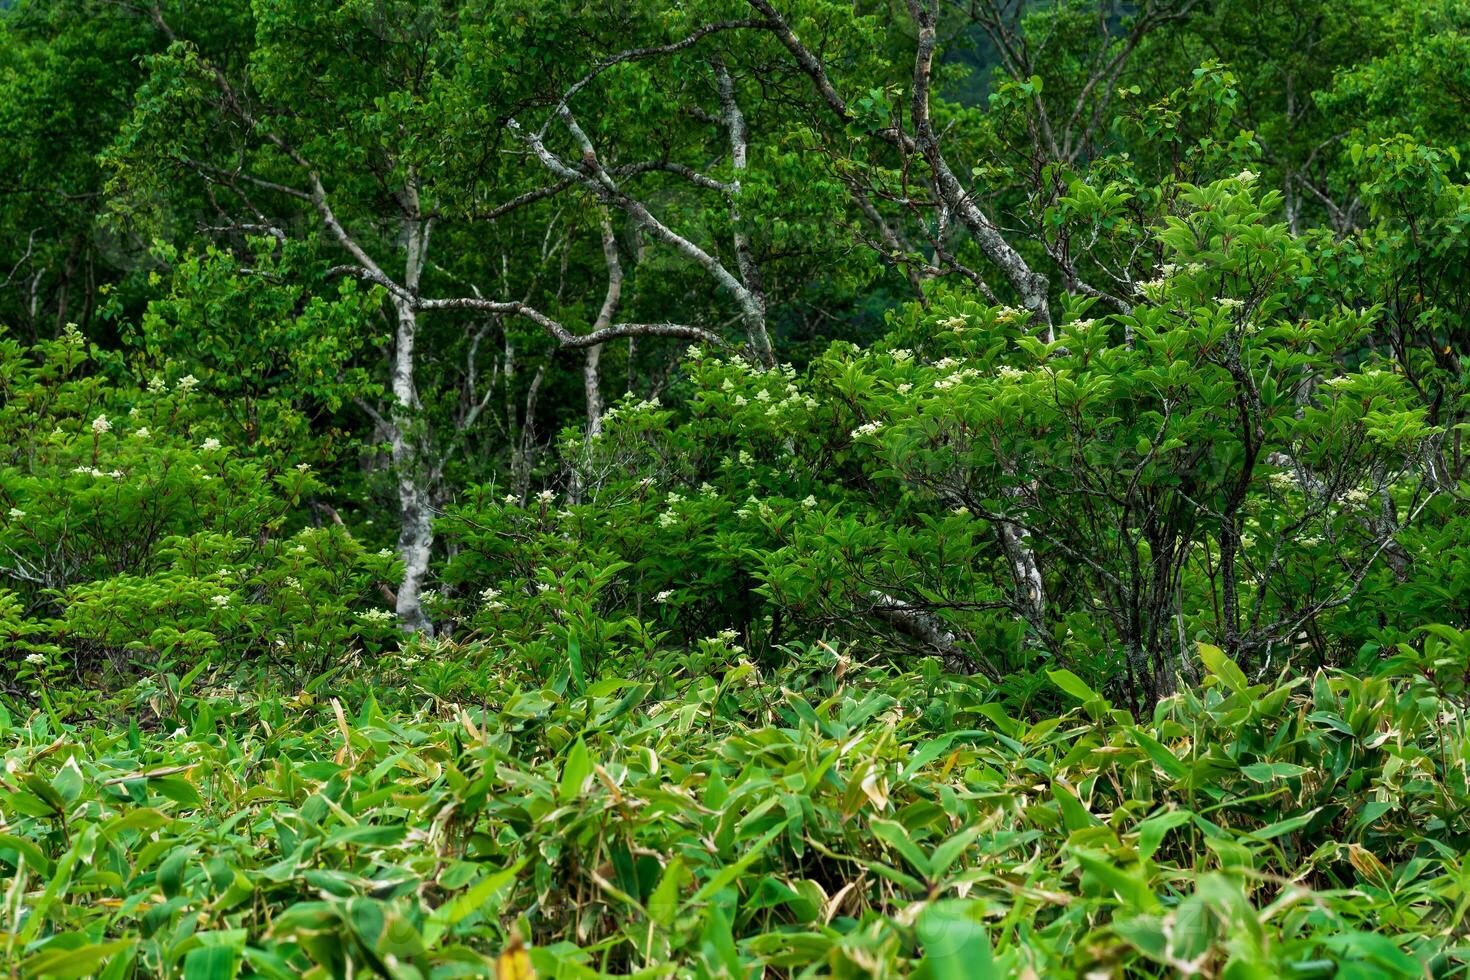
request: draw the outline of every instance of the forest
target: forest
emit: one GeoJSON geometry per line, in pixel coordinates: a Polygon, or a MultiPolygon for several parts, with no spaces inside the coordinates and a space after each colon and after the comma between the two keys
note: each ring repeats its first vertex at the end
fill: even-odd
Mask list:
{"type": "Polygon", "coordinates": [[[0,0],[0,975],[9,978],[924,978],[1434,978],[1470,976],[1470,1],[1448,0],[0,0]]]}

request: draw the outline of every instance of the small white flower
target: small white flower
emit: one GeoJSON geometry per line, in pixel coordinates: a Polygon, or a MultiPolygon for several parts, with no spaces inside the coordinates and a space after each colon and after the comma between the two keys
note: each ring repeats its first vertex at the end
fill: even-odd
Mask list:
{"type": "Polygon", "coordinates": [[[1300,538],[1299,543],[1305,547],[1314,547],[1320,544],[1322,539],[1318,536],[1313,535],[1300,538]]]}
{"type": "Polygon", "coordinates": [[[748,400],[742,395],[737,394],[732,402],[738,407],[743,407],[748,404],[748,400]]]}
{"type": "Polygon", "coordinates": [[[850,436],[852,439],[856,439],[875,434],[882,429],[883,425],[881,421],[874,420],[863,424],[851,431],[850,436]]]}
{"type": "Polygon", "coordinates": [[[536,585],[536,589],[538,593],[547,593],[550,589],[550,584],[543,582],[538,582],[536,585]]]}
{"type": "Polygon", "coordinates": [[[310,472],[310,465],[304,462],[296,465],[295,469],[299,472],[305,473],[310,472]]]}
{"type": "Polygon", "coordinates": [[[222,608],[229,607],[231,600],[231,596],[224,594],[217,594],[211,598],[211,602],[217,607],[222,608]]]}
{"type": "Polygon", "coordinates": [[[26,663],[34,665],[43,665],[45,662],[45,656],[39,652],[35,652],[27,655],[24,659],[26,663]]]}
{"type": "Polygon", "coordinates": [[[155,374],[149,380],[147,384],[147,388],[150,393],[162,393],[166,388],[166,384],[162,376],[155,374]]]}
{"type": "Polygon", "coordinates": [[[738,453],[737,457],[738,463],[742,466],[751,466],[754,462],[753,456],[746,449],[741,449],[738,453]]]}
{"type": "Polygon", "coordinates": [[[1244,305],[1244,301],[1238,298],[1224,297],[1216,297],[1216,304],[1227,310],[1235,310],[1240,308],[1244,305]]]}
{"type": "Polygon", "coordinates": [[[954,316],[941,321],[939,325],[951,330],[958,331],[963,330],[967,325],[967,321],[965,317],[961,316],[954,316]]]}
{"type": "Polygon", "coordinates": [[[147,439],[150,437],[151,433],[148,427],[145,426],[138,429],[134,432],[134,438],[147,439]]]}
{"type": "Polygon", "coordinates": [[[391,558],[395,557],[395,551],[391,548],[382,548],[377,553],[378,557],[391,558]]]}
{"type": "Polygon", "coordinates": [[[384,624],[393,621],[395,617],[394,613],[387,610],[374,608],[363,612],[359,614],[359,618],[363,621],[376,624],[384,624]]]}
{"type": "Polygon", "coordinates": [[[676,516],[669,512],[665,512],[659,515],[657,522],[660,527],[665,529],[677,526],[678,520],[676,516]]]}
{"type": "Polygon", "coordinates": [[[1346,503],[1355,506],[1360,506],[1366,504],[1370,498],[1370,494],[1367,490],[1360,488],[1352,488],[1344,493],[1343,498],[1346,503]]]}
{"type": "Polygon", "coordinates": [[[1008,381],[1017,381],[1023,379],[1027,376],[1027,372],[1021,370],[1009,365],[1003,365],[997,371],[997,376],[1003,380],[1008,381]]]}
{"type": "Polygon", "coordinates": [[[207,438],[200,446],[201,451],[211,452],[221,449],[221,442],[216,438],[207,438]]]}
{"type": "Polygon", "coordinates": [[[702,347],[698,345],[691,345],[687,350],[687,355],[690,359],[697,360],[703,359],[704,355],[704,351],[702,347]]]}
{"type": "Polygon", "coordinates": [[[1248,169],[1244,169],[1235,175],[1235,179],[1243,183],[1250,183],[1255,181],[1259,176],[1259,174],[1248,169]]]}
{"type": "Polygon", "coordinates": [[[667,603],[674,594],[674,590],[664,590],[656,594],[655,598],[655,602],[660,604],[667,603]]]}
{"type": "Polygon", "coordinates": [[[507,494],[503,499],[504,504],[510,506],[514,506],[518,504],[518,497],[512,494],[507,494]]]}
{"type": "Polygon", "coordinates": [[[912,389],[912,384],[907,382],[897,385],[896,391],[901,394],[908,394],[912,389]]]}
{"type": "Polygon", "coordinates": [[[112,429],[112,424],[107,418],[105,414],[99,414],[91,423],[91,428],[94,434],[99,435],[104,434],[112,429]]]}
{"type": "Polygon", "coordinates": [[[480,598],[486,602],[491,602],[497,599],[501,595],[501,591],[492,587],[488,587],[480,592],[480,598]]]}
{"type": "Polygon", "coordinates": [[[198,386],[198,379],[191,374],[182,377],[176,384],[175,390],[186,393],[191,391],[198,386]]]}
{"type": "Polygon", "coordinates": [[[8,516],[12,519],[18,519],[26,517],[26,512],[16,507],[11,507],[8,512],[8,516]]]}
{"type": "Polygon", "coordinates": [[[538,493],[536,498],[539,503],[548,504],[555,500],[555,493],[548,489],[538,493]]]}
{"type": "Polygon", "coordinates": [[[809,495],[801,501],[801,506],[805,509],[810,509],[815,508],[818,504],[817,498],[813,495],[809,495]]]}

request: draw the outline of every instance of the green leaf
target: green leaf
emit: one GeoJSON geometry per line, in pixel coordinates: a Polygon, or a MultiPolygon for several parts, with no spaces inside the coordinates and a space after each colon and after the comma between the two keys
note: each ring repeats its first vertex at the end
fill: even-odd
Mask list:
{"type": "Polygon", "coordinates": [[[923,948],[923,955],[913,975],[918,980],[998,980],[1007,974],[995,964],[989,934],[981,918],[985,912],[983,902],[946,900],[928,904],[920,914],[916,924],[916,933],[923,948]]]}
{"type": "Polygon", "coordinates": [[[234,980],[238,973],[243,955],[243,949],[232,945],[216,944],[193,949],[186,956],[184,962],[184,980],[234,980]]]}
{"type": "Polygon", "coordinates": [[[569,634],[567,642],[568,646],[568,657],[572,679],[575,684],[575,690],[579,693],[585,691],[587,687],[587,682],[584,670],[579,640],[575,634],[569,634]]]}
{"type": "Polygon", "coordinates": [[[55,940],[41,951],[22,961],[20,965],[22,975],[28,977],[44,977],[50,980],[65,980],[93,975],[110,960],[124,956],[134,944],[134,939],[120,939],[104,943],[90,943],[69,948],[57,948],[60,944],[55,940]]]}
{"type": "Polygon", "coordinates": [[[1247,832],[1244,836],[1259,840],[1269,840],[1298,830],[1307,825],[1323,808],[1317,807],[1298,815],[1278,821],[1258,830],[1247,832]]]}
{"type": "Polygon", "coordinates": [[[1061,690],[1084,703],[1089,703],[1100,699],[1099,695],[1089,687],[1072,671],[1065,669],[1047,670],[1047,675],[1053,683],[1061,690]]]}
{"type": "Polygon", "coordinates": [[[1218,647],[1200,642],[1198,646],[1200,659],[1210,673],[1217,677],[1233,691],[1240,693],[1248,690],[1249,682],[1242,670],[1218,647]]]}
{"type": "Polygon", "coordinates": [[[581,794],[583,787],[593,772],[593,764],[585,741],[579,736],[572,745],[564,762],[558,789],[558,799],[562,802],[568,802],[575,799],[581,794]]]}

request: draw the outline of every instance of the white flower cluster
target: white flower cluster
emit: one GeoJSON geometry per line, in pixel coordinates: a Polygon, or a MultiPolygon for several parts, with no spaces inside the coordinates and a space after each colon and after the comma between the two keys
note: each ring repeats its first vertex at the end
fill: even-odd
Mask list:
{"type": "Polygon", "coordinates": [[[1221,308],[1233,311],[1244,307],[1244,301],[1240,299],[1231,297],[1216,297],[1215,301],[1221,308]]]}
{"type": "Polygon", "coordinates": [[[8,512],[8,516],[12,519],[20,519],[26,517],[26,512],[16,507],[11,507],[8,512]]]}
{"type": "Polygon", "coordinates": [[[218,451],[221,447],[221,442],[216,438],[207,438],[200,446],[200,450],[207,452],[218,451]]]}
{"type": "Polygon", "coordinates": [[[736,642],[739,637],[738,632],[732,629],[723,629],[716,636],[705,638],[704,642],[712,644],[718,644],[726,647],[734,653],[744,652],[744,647],[736,642]]]}
{"type": "Polygon", "coordinates": [[[1009,365],[1003,365],[997,369],[997,377],[1005,381],[1011,382],[1023,380],[1028,376],[1028,372],[1019,369],[1009,365]]]}
{"type": "Polygon", "coordinates": [[[883,427],[883,423],[877,420],[873,420],[859,426],[851,431],[850,436],[854,440],[868,436],[874,435],[880,431],[883,427]]]}
{"type": "Polygon", "coordinates": [[[374,608],[360,613],[359,617],[362,621],[375,624],[386,624],[394,621],[395,617],[394,613],[384,609],[378,609],[374,608]]]}
{"type": "Polygon", "coordinates": [[[218,608],[224,608],[229,606],[231,602],[231,596],[227,594],[216,594],[211,598],[211,602],[218,608]]]}
{"type": "Polygon", "coordinates": [[[1259,174],[1248,169],[1244,169],[1234,176],[1236,180],[1247,184],[1254,182],[1259,176],[1259,174]]]}
{"type": "Polygon", "coordinates": [[[966,367],[952,372],[936,381],[933,387],[937,390],[945,390],[953,387],[963,382],[981,377],[982,373],[979,368],[966,367]]]}
{"type": "Polygon", "coordinates": [[[667,604],[674,594],[674,590],[663,590],[656,594],[654,598],[654,602],[661,604],[667,604]]]}
{"type": "Polygon", "coordinates": [[[1343,495],[1343,500],[1348,504],[1354,506],[1362,506],[1368,503],[1371,498],[1370,492],[1365,489],[1356,487],[1346,491],[1343,495]]]}
{"type": "Polygon", "coordinates": [[[112,425],[105,414],[99,414],[91,423],[91,430],[96,435],[101,435],[107,433],[112,429],[112,425]]]}
{"type": "Polygon", "coordinates": [[[957,332],[962,331],[967,327],[968,321],[966,317],[962,316],[955,316],[939,321],[939,325],[946,328],[957,332]]]}
{"type": "Polygon", "coordinates": [[[46,661],[44,655],[38,652],[34,652],[27,655],[24,659],[26,663],[37,666],[44,665],[46,661]]]}
{"type": "Polygon", "coordinates": [[[1289,491],[1295,489],[1297,485],[1297,478],[1295,474],[1288,471],[1279,471],[1269,475],[1268,480],[1277,489],[1283,491],[1289,491]]]}

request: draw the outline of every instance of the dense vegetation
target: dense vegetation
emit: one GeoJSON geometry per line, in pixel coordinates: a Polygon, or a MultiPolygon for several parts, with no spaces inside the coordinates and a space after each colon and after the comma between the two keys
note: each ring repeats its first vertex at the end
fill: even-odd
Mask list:
{"type": "Polygon", "coordinates": [[[0,964],[12,977],[895,976],[1453,977],[1470,971],[1470,472],[1470,174],[1470,8],[1461,0],[977,0],[687,0],[681,3],[233,0],[202,4],[19,0],[0,9],[0,964]]]}

